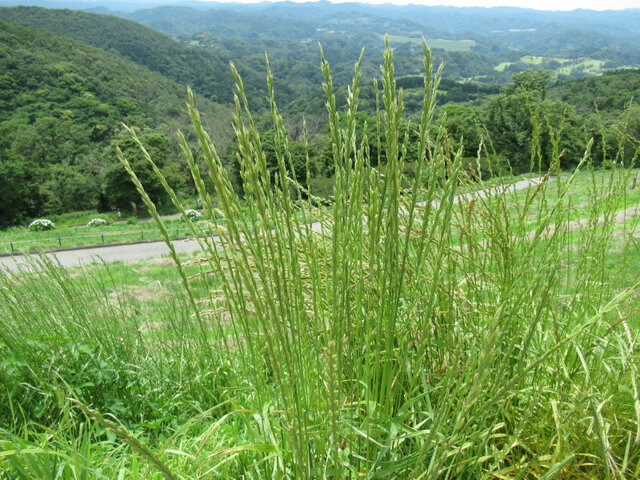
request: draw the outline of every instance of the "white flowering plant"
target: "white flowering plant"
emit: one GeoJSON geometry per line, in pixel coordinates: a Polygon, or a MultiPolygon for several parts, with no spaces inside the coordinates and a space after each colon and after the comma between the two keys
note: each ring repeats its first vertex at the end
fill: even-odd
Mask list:
{"type": "Polygon", "coordinates": [[[47,219],[36,219],[27,226],[30,231],[43,231],[55,229],[55,224],[51,221],[47,219]]]}
{"type": "Polygon", "coordinates": [[[187,217],[191,220],[198,220],[202,217],[202,213],[197,210],[191,209],[185,209],[186,217],[187,217]]]}
{"type": "Polygon", "coordinates": [[[105,219],[97,217],[98,218],[94,218],[89,221],[86,226],[89,227],[93,227],[105,225],[107,224],[107,221],[105,219]]]}

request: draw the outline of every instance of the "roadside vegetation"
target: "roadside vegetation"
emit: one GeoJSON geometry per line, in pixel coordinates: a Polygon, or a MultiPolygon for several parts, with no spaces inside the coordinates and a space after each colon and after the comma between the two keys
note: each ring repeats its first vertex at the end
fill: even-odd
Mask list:
{"type": "MultiPolygon", "coordinates": [[[[359,70],[357,66],[346,111],[339,114],[328,63],[322,63],[335,184],[329,207],[314,197],[309,162],[299,180],[289,137],[276,106],[272,77],[269,72],[274,168],[272,172],[239,78],[235,128],[243,196],[239,195],[221,156],[204,129],[192,95],[188,103],[198,147],[180,142],[208,222],[186,222],[203,250],[196,258],[171,255],[171,269],[165,260],[65,270],[40,258],[28,272],[0,274],[0,477],[14,479],[369,478],[632,479],[640,477],[640,395],[638,391],[639,271],[635,182],[637,151],[602,151],[608,170],[594,170],[593,143],[589,140],[571,169],[563,170],[562,134],[543,115],[533,117],[529,165],[540,182],[522,191],[489,187],[465,162],[464,144],[452,141],[442,123],[434,121],[440,71],[434,71],[425,45],[423,108],[412,139],[404,128],[402,93],[396,89],[392,53],[387,44],[376,121],[358,132],[359,70]],[[417,151],[411,175],[404,175],[409,150],[417,151]],[[549,150],[540,148],[542,126],[548,128],[549,150]],[[321,218],[317,229],[301,218],[321,218]]],[[[168,244],[172,226],[162,220],[125,152],[118,153],[168,244]]],[[[179,212],[187,212],[134,130],[128,131],[179,212]]],[[[482,143],[476,159],[493,169],[495,157],[489,146],[482,143]]],[[[303,152],[310,148],[303,134],[303,152]]]]}

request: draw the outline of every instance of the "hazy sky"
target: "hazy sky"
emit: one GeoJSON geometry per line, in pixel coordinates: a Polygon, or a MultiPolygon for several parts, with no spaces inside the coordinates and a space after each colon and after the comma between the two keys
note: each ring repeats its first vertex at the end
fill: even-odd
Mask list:
{"type": "MultiPolygon", "coordinates": [[[[379,4],[383,3],[406,4],[437,5],[490,7],[495,6],[509,6],[547,10],[569,10],[580,9],[603,10],[633,8],[640,8],[640,0],[329,0],[335,3],[346,1],[358,1],[362,3],[366,3],[379,4]]],[[[253,3],[263,0],[227,0],[230,1],[248,3],[253,3]]],[[[304,0],[292,0],[295,1],[306,1],[304,0]]]]}
{"type": "Polygon", "coordinates": [[[512,6],[526,8],[531,8],[545,10],[572,10],[580,8],[585,9],[599,10],[633,8],[640,8],[640,0],[612,0],[608,1],[602,0],[511,0],[433,0],[392,0],[391,2],[384,0],[366,0],[367,3],[386,3],[407,4],[409,3],[427,5],[475,6],[489,7],[496,6],[512,6]]]}

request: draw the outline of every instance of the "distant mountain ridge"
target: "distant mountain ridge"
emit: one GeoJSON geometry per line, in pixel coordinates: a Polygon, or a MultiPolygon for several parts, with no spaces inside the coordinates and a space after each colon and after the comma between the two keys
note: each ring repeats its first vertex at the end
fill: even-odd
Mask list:
{"type": "MultiPolygon", "coordinates": [[[[558,11],[547,11],[509,7],[463,7],[384,4],[380,5],[361,3],[332,3],[324,1],[302,3],[286,2],[265,2],[254,4],[241,4],[218,2],[180,2],[172,4],[199,12],[213,10],[225,10],[252,16],[258,14],[262,16],[301,21],[308,21],[317,25],[334,15],[345,19],[346,14],[357,12],[363,15],[385,18],[390,21],[406,20],[420,24],[429,30],[455,34],[464,34],[489,35],[495,31],[510,30],[523,30],[551,25],[558,25],[568,28],[576,28],[616,36],[640,36],[640,9],[597,11],[590,10],[558,11]]],[[[127,13],[128,17],[145,23],[142,12],[127,13]]],[[[145,8],[147,14],[163,6],[145,8]]],[[[199,28],[200,22],[195,18],[194,29],[199,28]]]]}
{"type": "MultiPolygon", "coordinates": [[[[384,35],[388,33],[402,74],[418,74],[421,38],[426,37],[437,62],[445,62],[445,77],[458,81],[476,81],[484,83],[507,83],[513,74],[530,68],[551,70],[556,78],[565,79],[591,75],[618,68],[640,68],[640,9],[601,11],[582,10],[556,12],[506,7],[489,8],[350,3],[310,2],[265,2],[254,4],[186,1],[168,5],[161,2],[140,0],[134,4],[101,1],[83,2],[46,1],[32,0],[47,5],[68,5],[102,14],[105,20],[98,20],[86,12],[52,11],[45,20],[36,18],[46,15],[23,7],[15,9],[8,20],[70,36],[102,48],[112,48],[122,55],[178,81],[187,83],[206,96],[220,102],[231,103],[234,86],[227,64],[232,59],[242,75],[249,94],[259,106],[264,107],[264,51],[279,61],[284,96],[299,95],[299,90],[314,77],[310,65],[317,66],[317,43],[335,52],[330,61],[341,83],[349,80],[352,64],[363,45],[367,51],[362,71],[366,78],[377,73],[384,35]],[[154,32],[132,23],[118,23],[116,18],[105,14],[112,14],[152,28],[154,32]],[[308,78],[291,78],[287,71],[308,71],[308,78]],[[254,51],[240,53],[245,41],[254,51]],[[82,28],[64,26],[70,22],[84,24],[82,28]],[[180,39],[180,45],[158,32],[180,39]],[[99,26],[91,33],[86,25],[99,26]],[[346,52],[350,62],[341,60],[346,52]],[[236,39],[237,49],[230,41],[236,39]]],[[[19,0],[0,0],[0,4],[14,3],[19,0]]]]}
{"type": "MultiPolygon", "coordinates": [[[[173,36],[178,36],[187,44],[201,45],[197,35],[206,33],[221,39],[234,38],[265,41],[274,39],[291,41],[291,50],[300,51],[305,49],[294,42],[325,44],[334,40],[365,47],[379,52],[382,36],[389,33],[392,44],[399,52],[419,46],[423,36],[434,49],[455,52],[439,54],[446,66],[445,75],[458,80],[472,79],[487,82],[507,82],[512,74],[530,68],[547,68],[563,78],[579,77],[621,67],[640,67],[640,9],[602,11],[578,10],[567,12],[555,12],[505,7],[486,8],[468,7],[374,5],[358,3],[333,3],[322,1],[306,3],[282,2],[266,2],[255,4],[229,4],[218,2],[207,2],[195,8],[186,5],[153,7],[118,14],[173,36]],[[493,66],[488,66],[484,57],[492,57],[493,66]],[[476,64],[479,68],[467,68],[470,63],[476,64]],[[522,58],[529,56],[544,57],[540,59],[522,58]]],[[[207,48],[216,48],[217,43],[207,42],[207,48]]]]}
{"type": "Polygon", "coordinates": [[[127,14],[142,10],[150,10],[168,5],[200,11],[214,10],[224,10],[238,12],[248,15],[258,14],[269,16],[275,16],[285,19],[321,19],[327,15],[329,11],[342,15],[346,12],[358,11],[366,14],[393,19],[406,19],[424,24],[426,26],[439,26],[438,30],[459,34],[463,33],[501,30],[539,28],[542,24],[555,24],[605,33],[617,36],[631,36],[640,35],[640,8],[633,9],[596,11],[587,9],[578,9],[571,11],[550,11],[512,7],[466,7],[380,4],[371,4],[354,2],[332,3],[324,0],[313,2],[298,3],[289,1],[277,2],[242,3],[207,1],[181,1],[135,0],[131,2],[98,0],[0,0],[1,6],[16,6],[20,5],[41,6],[49,8],[67,8],[78,10],[106,9],[115,14],[127,14]]]}

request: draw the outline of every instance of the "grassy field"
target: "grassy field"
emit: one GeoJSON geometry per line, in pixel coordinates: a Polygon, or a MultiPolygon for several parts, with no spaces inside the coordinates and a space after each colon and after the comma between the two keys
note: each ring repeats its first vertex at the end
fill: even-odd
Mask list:
{"type": "Polygon", "coordinates": [[[475,41],[471,40],[459,40],[437,39],[428,39],[427,41],[430,48],[442,49],[449,51],[470,51],[475,45],[475,41]]]}
{"type": "MultiPolygon", "coordinates": [[[[150,218],[139,219],[135,217],[130,217],[125,220],[119,220],[114,214],[100,217],[110,222],[106,225],[87,227],[89,226],[76,224],[81,219],[96,217],[95,212],[73,212],[60,218],[52,217],[52,221],[56,224],[56,229],[44,231],[31,231],[26,227],[13,227],[0,232],[0,254],[27,253],[36,253],[49,250],[111,244],[163,240],[163,235],[156,223],[150,218]]],[[[194,233],[182,216],[174,214],[162,217],[165,227],[172,238],[183,238],[188,237],[194,233]]],[[[247,215],[246,207],[242,204],[239,208],[239,215],[247,215]]],[[[220,221],[225,221],[217,212],[211,212],[220,221]]],[[[305,218],[302,211],[298,218],[305,218]]]]}
{"type": "MultiPolygon", "coordinates": [[[[411,179],[402,178],[406,137],[400,135],[401,108],[393,80],[392,53],[388,48],[383,73],[385,115],[378,116],[387,162],[378,171],[369,165],[366,149],[355,142],[358,70],[344,123],[336,112],[328,64],[323,63],[336,174],[333,205],[324,210],[302,200],[304,189],[287,177],[288,139],[275,105],[272,110],[280,173],[270,185],[254,124],[241,89],[235,127],[242,156],[245,201],[238,198],[191,102],[190,110],[202,157],[211,171],[223,222],[207,228],[219,236],[215,244],[199,234],[201,224],[186,222],[204,247],[199,256],[65,270],[46,264],[34,271],[3,275],[0,284],[0,478],[125,479],[275,478],[282,479],[350,478],[497,479],[634,479],[640,477],[640,396],[638,391],[640,282],[637,237],[635,170],[618,164],[612,170],[592,170],[588,152],[577,171],[518,192],[498,190],[487,196],[464,173],[462,156],[447,150],[444,133],[432,125],[438,81],[425,51],[426,96],[419,136],[417,174],[411,179]],[[322,218],[321,228],[311,229],[301,218],[322,218]],[[419,188],[425,175],[432,179],[425,191],[419,188]]],[[[206,213],[214,211],[189,148],[184,150],[206,213]]],[[[165,238],[171,236],[151,204],[147,203],[165,238]]],[[[551,159],[551,172],[560,165],[557,157],[551,159]]]]}
{"type": "MultiPolygon", "coordinates": [[[[77,211],[43,217],[52,221],[56,226],[55,230],[43,231],[31,231],[25,226],[21,226],[0,230],[0,254],[34,252],[59,248],[65,248],[116,243],[152,240],[161,238],[156,226],[150,218],[139,218],[128,212],[118,215],[117,211],[107,212],[99,212],[94,209],[84,211],[77,211]],[[86,227],[87,223],[96,217],[106,220],[107,225],[91,227],[86,227]]],[[[180,237],[188,234],[186,224],[178,218],[174,218],[176,211],[172,206],[163,206],[162,213],[168,215],[167,226],[172,229],[172,236],[180,237]]],[[[195,197],[184,199],[186,208],[196,209],[196,201],[195,197]]]]}
{"type": "Polygon", "coordinates": [[[493,68],[497,71],[500,72],[501,72],[514,63],[515,62],[502,62],[493,68]]]}
{"type": "Polygon", "coordinates": [[[594,74],[601,73],[604,66],[606,62],[601,60],[586,59],[578,62],[575,62],[559,68],[555,71],[559,74],[568,75],[574,71],[581,71],[587,74],[593,75],[594,74]]]}
{"type": "Polygon", "coordinates": [[[495,66],[494,70],[501,72],[512,65],[516,64],[521,64],[523,68],[533,65],[550,70],[555,76],[560,75],[569,75],[579,71],[591,75],[602,73],[605,62],[603,61],[583,58],[572,60],[564,58],[554,57],[532,56],[523,56],[516,62],[502,62],[495,66]]]}

